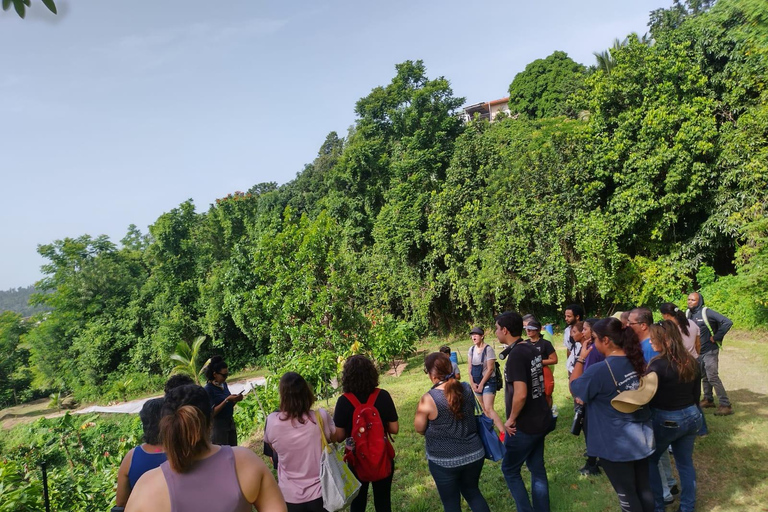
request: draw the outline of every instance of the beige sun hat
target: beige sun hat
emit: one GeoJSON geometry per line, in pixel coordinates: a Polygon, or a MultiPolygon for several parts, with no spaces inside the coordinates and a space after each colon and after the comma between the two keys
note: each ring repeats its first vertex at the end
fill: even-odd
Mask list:
{"type": "Polygon", "coordinates": [[[630,413],[634,412],[644,405],[648,404],[654,396],[658,388],[658,376],[656,372],[652,372],[647,374],[640,379],[640,384],[637,389],[624,391],[611,400],[611,405],[617,410],[624,413],[630,413]]]}

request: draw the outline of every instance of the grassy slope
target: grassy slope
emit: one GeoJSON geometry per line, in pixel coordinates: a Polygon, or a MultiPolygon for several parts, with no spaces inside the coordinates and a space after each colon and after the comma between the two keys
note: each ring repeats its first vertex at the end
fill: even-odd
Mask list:
{"type": "MultiPolygon", "coordinates": [[[[726,338],[726,347],[720,356],[721,376],[733,402],[736,413],[729,417],[714,417],[712,409],[707,410],[706,415],[711,434],[698,440],[694,456],[698,473],[698,510],[721,512],[730,511],[765,511],[768,500],[768,380],[764,372],[768,364],[768,336],[764,333],[734,333],[726,338]]],[[[421,367],[421,354],[412,358],[401,376],[382,376],[381,383],[394,397],[400,417],[400,433],[396,439],[396,472],[393,488],[393,509],[405,511],[434,511],[440,509],[439,499],[424,457],[424,441],[413,429],[413,417],[419,397],[430,387],[421,367]]],[[[556,366],[555,402],[561,411],[557,429],[547,437],[545,457],[549,476],[552,511],[614,511],[618,508],[615,494],[605,475],[589,479],[580,476],[577,471],[583,463],[584,439],[568,433],[573,412],[566,386],[565,368],[563,363],[556,366]]],[[[514,506],[501,473],[500,463],[486,462],[481,481],[481,488],[492,510],[512,510],[514,506]]],[[[466,351],[470,342],[451,340],[453,349],[463,353],[460,357],[462,372],[466,372],[466,351]]],[[[446,340],[427,340],[421,347],[426,351],[433,351],[446,340]]],[[[496,409],[503,415],[502,396],[497,394],[496,409]]],[[[257,433],[250,445],[260,447],[261,439],[257,433]]],[[[562,362],[565,358],[564,349],[558,347],[558,356],[562,362]]],[[[529,479],[524,469],[524,479],[529,479]]]]}

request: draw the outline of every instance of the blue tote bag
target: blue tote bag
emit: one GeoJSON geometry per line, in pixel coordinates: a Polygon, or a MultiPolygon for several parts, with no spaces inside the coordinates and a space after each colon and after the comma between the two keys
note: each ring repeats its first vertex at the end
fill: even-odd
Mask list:
{"type": "Polygon", "coordinates": [[[488,417],[484,414],[476,396],[475,397],[476,402],[475,407],[476,414],[475,416],[478,434],[483,444],[485,451],[485,458],[495,462],[501,460],[506,453],[506,449],[503,443],[499,438],[494,428],[493,420],[488,417]]]}

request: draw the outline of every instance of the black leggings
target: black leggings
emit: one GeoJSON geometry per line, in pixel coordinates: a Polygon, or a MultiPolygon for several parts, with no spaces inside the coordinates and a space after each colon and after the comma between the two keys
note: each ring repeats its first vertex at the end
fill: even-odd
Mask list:
{"type": "Polygon", "coordinates": [[[309,502],[301,503],[287,503],[287,512],[326,512],[323,505],[322,497],[309,502]]]}
{"type": "Polygon", "coordinates": [[[601,457],[601,465],[618,496],[622,512],[654,512],[654,497],[650,486],[649,459],[647,458],[641,460],[624,462],[613,462],[601,457]]]}
{"type": "MultiPolygon", "coordinates": [[[[392,464],[392,472],[388,477],[378,481],[370,483],[373,489],[374,507],[376,512],[391,512],[391,490],[394,472],[394,461],[392,464]]],[[[364,512],[367,504],[367,498],[369,486],[369,482],[361,482],[361,486],[359,494],[352,502],[350,508],[350,512],[364,512]]]]}

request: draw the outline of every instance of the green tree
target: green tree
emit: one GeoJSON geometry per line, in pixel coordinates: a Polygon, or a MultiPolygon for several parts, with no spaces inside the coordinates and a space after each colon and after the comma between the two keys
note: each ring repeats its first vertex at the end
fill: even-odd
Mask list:
{"type": "Polygon", "coordinates": [[[543,59],[538,59],[527,65],[524,71],[517,74],[509,87],[509,108],[512,113],[518,113],[531,118],[551,117],[563,115],[575,117],[575,112],[570,109],[568,99],[583,86],[587,71],[585,67],[569,58],[565,52],[557,51],[543,59]]]}
{"type": "Polygon", "coordinates": [[[174,353],[170,355],[170,359],[179,363],[172,369],[171,373],[179,373],[186,374],[193,378],[197,384],[200,384],[200,375],[202,368],[199,364],[199,360],[202,344],[205,342],[206,336],[200,336],[195,339],[191,345],[186,341],[180,341],[177,345],[174,353]]]}
{"type": "Polygon", "coordinates": [[[29,398],[29,386],[32,380],[31,371],[29,367],[29,351],[27,347],[22,341],[23,336],[28,330],[28,325],[22,318],[20,314],[9,311],[0,313],[0,406],[17,405],[20,401],[24,401],[29,398]]]}

